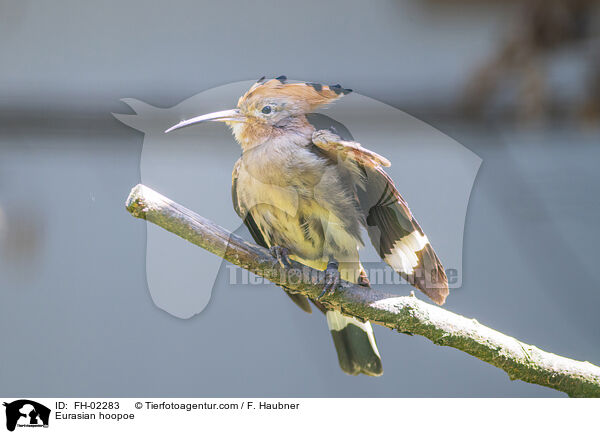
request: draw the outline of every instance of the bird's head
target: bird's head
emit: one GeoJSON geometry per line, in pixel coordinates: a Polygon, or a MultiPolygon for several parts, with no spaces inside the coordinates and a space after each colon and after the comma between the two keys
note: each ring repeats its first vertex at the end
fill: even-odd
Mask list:
{"type": "Polygon", "coordinates": [[[351,90],[343,88],[339,85],[323,85],[315,83],[287,83],[285,75],[265,81],[264,77],[257,81],[238,101],[237,108],[212,113],[195,117],[181,122],[166,130],[166,133],[181,128],[207,121],[217,121],[224,122],[232,128],[236,140],[245,148],[251,147],[262,143],[272,137],[303,126],[307,125],[305,114],[310,113],[319,107],[326,105],[351,92],[351,90]]]}

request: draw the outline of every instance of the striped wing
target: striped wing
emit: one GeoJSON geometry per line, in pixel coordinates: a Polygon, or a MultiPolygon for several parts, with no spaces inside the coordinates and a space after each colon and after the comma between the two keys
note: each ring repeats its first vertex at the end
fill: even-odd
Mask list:
{"type": "Polygon", "coordinates": [[[331,158],[336,158],[342,164],[349,166],[354,165],[357,173],[356,192],[361,207],[365,215],[369,237],[382,259],[406,280],[424,293],[439,305],[443,304],[449,292],[446,274],[442,265],[427,237],[412,214],[407,204],[382,166],[389,166],[388,160],[354,142],[343,141],[340,137],[329,131],[320,130],[313,135],[313,143],[331,158]]]}

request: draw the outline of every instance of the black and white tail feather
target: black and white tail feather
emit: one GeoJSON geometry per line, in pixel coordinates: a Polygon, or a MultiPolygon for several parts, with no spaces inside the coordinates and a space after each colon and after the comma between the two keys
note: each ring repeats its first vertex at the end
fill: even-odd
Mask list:
{"type": "Polygon", "coordinates": [[[376,344],[374,334],[370,322],[363,322],[355,318],[346,316],[334,311],[327,311],[326,315],[328,326],[332,336],[337,353],[339,365],[344,372],[351,375],[365,374],[371,376],[379,376],[383,374],[383,370],[381,358],[376,344]]]}

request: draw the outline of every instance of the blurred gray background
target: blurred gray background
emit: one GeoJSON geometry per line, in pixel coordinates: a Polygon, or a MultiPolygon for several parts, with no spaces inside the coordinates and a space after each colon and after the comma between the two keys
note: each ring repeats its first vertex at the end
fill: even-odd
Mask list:
{"type": "MultiPolygon", "coordinates": [[[[229,286],[224,265],[207,309],[190,320],[177,319],[154,306],[145,283],[145,225],[124,211],[124,201],[131,187],[140,181],[139,161],[144,136],[113,118],[111,112],[129,112],[119,98],[130,97],[167,108],[205,89],[235,81],[285,74],[295,79],[341,84],[412,114],[454,138],[483,159],[470,201],[465,230],[462,287],[449,297],[446,307],[548,351],[600,364],[599,280],[596,270],[600,207],[597,40],[597,2],[553,0],[542,14],[537,2],[399,0],[377,2],[152,2],[0,1],[0,330],[0,396],[213,396],[476,397],[565,396],[555,391],[509,379],[505,373],[459,351],[375,327],[386,373],[380,378],[348,377],[339,370],[323,318],[299,311],[278,288],[229,286]]],[[[235,163],[222,157],[225,172],[235,163]]]]}

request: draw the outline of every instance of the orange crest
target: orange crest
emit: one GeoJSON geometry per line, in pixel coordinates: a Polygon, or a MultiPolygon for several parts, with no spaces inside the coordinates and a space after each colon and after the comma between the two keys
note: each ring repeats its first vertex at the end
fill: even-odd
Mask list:
{"type": "Polygon", "coordinates": [[[318,107],[331,103],[353,90],[342,88],[339,84],[335,85],[324,85],[316,83],[308,83],[304,82],[296,83],[286,83],[286,76],[281,76],[264,82],[264,77],[255,83],[238,101],[238,107],[252,107],[270,99],[283,101],[295,107],[302,112],[307,113],[314,111],[318,107]]]}

